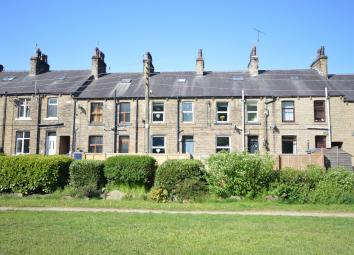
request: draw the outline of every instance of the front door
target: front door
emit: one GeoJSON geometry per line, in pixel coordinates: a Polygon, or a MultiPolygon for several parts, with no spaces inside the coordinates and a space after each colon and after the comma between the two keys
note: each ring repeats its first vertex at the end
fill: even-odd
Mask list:
{"type": "Polygon", "coordinates": [[[48,155],[52,155],[56,154],[56,132],[49,132],[47,133],[46,144],[46,154],[48,155]]]}
{"type": "Polygon", "coordinates": [[[193,144],[193,136],[183,136],[182,139],[182,153],[187,154],[187,153],[192,155],[194,153],[193,144]]]}

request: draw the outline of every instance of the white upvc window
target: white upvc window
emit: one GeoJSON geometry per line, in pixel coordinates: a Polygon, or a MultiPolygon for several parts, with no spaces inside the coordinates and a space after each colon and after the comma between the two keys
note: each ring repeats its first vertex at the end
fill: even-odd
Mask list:
{"type": "Polygon", "coordinates": [[[228,117],[228,102],[218,102],[216,103],[217,117],[217,122],[221,123],[230,121],[229,120],[228,117]]]}
{"type": "Polygon", "coordinates": [[[257,104],[258,106],[258,101],[256,100],[247,100],[246,104],[247,116],[247,122],[252,123],[257,123],[258,121],[258,109],[257,104]]]}
{"type": "Polygon", "coordinates": [[[17,131],[16,134],[16,154],[29,154],[30,142],[30,132],[28,131],[17,131]]]}
{"type": "Polygon", "coordinates": [[[29,105],[30,99],[26,99],[26,98],[24,99],[19,99],[18,106],[18,118],[22,119],[26,119],[30,118],[30,107],[29,105]]]}
{"type": "Polygon", "coordinates": [[[220,152],[222,151],[229,152],[231,151],[230,144],[230,137],[228,136],[217,136],[216,139],[216,152],[220,152]]]}
{"type": "Polygon", "coordinates": [[[188,123],[193,122],[193,103],[191,102],[182,102],[182,121],[188,123]]]}
{"type": "Polygon", "coordinates": [[[164,122],[164,103],[162,102],[153,102],[152,105],[152,122],[164,122]]]}
{"type": "Polygon", "coordinates": [[[58,104],[58,98],[48,98],[47,109],[47,117],[50,118],[57,118],[58,116],[57,112],[58,104]]]}
{"type": "Polygon", "coordinates": [[[165,148],[165,137],[163,136],[152,136],[152,148],[151,146],[152,153],[163,154],[164,154],[166,149],[165,148]]]}

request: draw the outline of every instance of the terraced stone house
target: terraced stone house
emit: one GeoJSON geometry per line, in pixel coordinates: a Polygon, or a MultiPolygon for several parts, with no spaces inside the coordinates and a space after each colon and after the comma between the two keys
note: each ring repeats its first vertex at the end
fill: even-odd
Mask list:
{"type": "Polygon", "coordinates": [[[204,70],[204,62],[202,51],[198,51],[195,71],[175,72],[160,72],[153,66],[151,53],[145,54],[143,61],[143,73],[106,73],[105,55],[96,47],[92,62],[92,70],[70,71],[53,71],[49,70],[48,57],[38,50],[36,56],[31,58],[30,72],[10,72],[0,69],[0,148],[7,154],[24,154],[29,153],[52,154],[69,154],[75,151],[82,151],[86,153],[136,153],[189,154],[197,158],[202,158],[219,151],[244,151],[277,154],[306,154],[321,148],[330,148],[336,146],[354,156],[354,75],[344,75],[328,74],[327,57],[323,46],[318,50],[316,59],[307,70],[260,70],[255,46],[251,51],[248,68],[242,71],[216,72],[204,70]]]}

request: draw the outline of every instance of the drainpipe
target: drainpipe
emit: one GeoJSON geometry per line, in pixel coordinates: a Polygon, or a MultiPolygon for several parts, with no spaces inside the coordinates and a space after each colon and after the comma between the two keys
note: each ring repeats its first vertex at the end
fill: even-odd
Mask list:
{"type": "Polygon", "coordinates": [[[177,153],[180,153],[179,143],[180,129],[180,115],[179,117],[180,113],[180,99],[179,97],[175,98],[177,99],[177,110],[176,127],[176,139],[177,137],[176,145],[177,153]]]}
{"type": "Polygon", "coordinates": [[[244,90],[242,90],[242,97],[241,101],[242,107],[241,106],[242,114],[242,151],[245,151],[245,99],[244,90]]]}
{"type": "Polygon", "coordinates": [[[4,104],[3,113],[3,118],[2,123],[3,121],[2,130],[2,135],[1,148],[3,152],[4,150],[5,138],[6,122],[7,105],[7,92],[5,92],[4,100],[5,100],[4,104]]]}
{"type": "Polygon", "coordinates": [[[332,135],[331,124],[330,107],[330,98],[328,94],[328,90],[326,86],[325,90],[326,104],[326,108],[328,123],[328,143],[327,148],[331,148],[332,146],[332,135]]]}
{"type": "Polygon", "coordinates": [[[39,91],[37,88],[37,115],[36,132],[36,154],[39,154],[40,152],[40,127],[39,127],[41,119],[41,97],[39,93],[39,91]]]}
{"type": "Polygon", "coordinates": [[[135,116],[136,114],[135,123],[135,153],[138,153],[138,126],[139,122],[138,118],[139,106],[139,102],[137,97],[136,100],[136,108],[135,112],[136,110],[135,116]]]}
{"type": "Polygon", "coordinates": [[[269,101],[268,102],[266,97],[265,100],[265,131],[266,139],[265,137],[266,146],[266,150],[268,151],[270,150],[269,146],[269,142],[268,127],[269,124],[268,119],[270,114],[269,112],[268,105],[275,102],[275,98],[274,97],[269,101]]]}
{"type": "Polygon", "coordinates": [[[114,153],[117,153],[117,100],[116,91],[115,89],[114,96],[114,145],[113,149],[114,153]]]}
{"type": "Polygon", "coordinates": [[[73,113],[73,117],[72,132],[72,139],[71,152],[71,156],[73,156],[74,151],[75,153],[76,141],[76,107],[77,101],[78,100],[74,99],[73,113]]]}

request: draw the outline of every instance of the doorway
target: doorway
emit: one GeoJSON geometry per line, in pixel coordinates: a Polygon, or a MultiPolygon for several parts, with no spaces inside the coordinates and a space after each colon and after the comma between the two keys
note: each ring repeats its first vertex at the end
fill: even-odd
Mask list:
{"type": "Polygon", "coordinates": [[[56,132],[47,132],[46,143],[46,155],[52,155],[56,154],[56,132]]]}
{"type": "Polygon", "coordinates": [[[182,136],[182,153],[184,154],[188,154],[193,155],[194,151],[193,138],[193,136],[182,136]]]}
{"type": "Polygon", "coordinates": [[[66,155],[70,153],[70,136],[60,136],[59,147],[59,154],[63,154],[66,155]]]}

